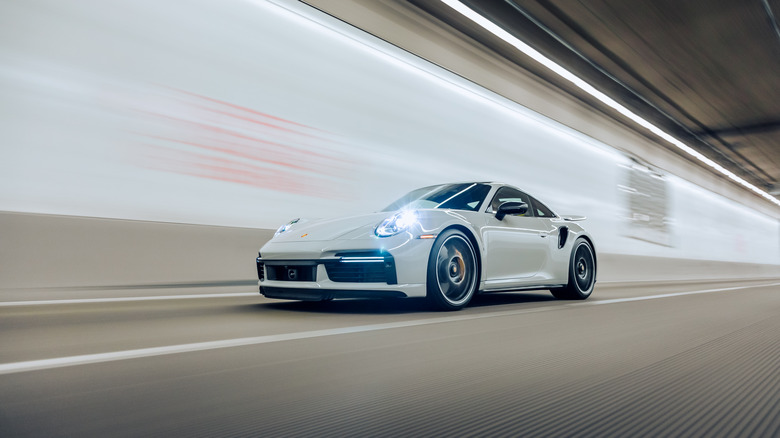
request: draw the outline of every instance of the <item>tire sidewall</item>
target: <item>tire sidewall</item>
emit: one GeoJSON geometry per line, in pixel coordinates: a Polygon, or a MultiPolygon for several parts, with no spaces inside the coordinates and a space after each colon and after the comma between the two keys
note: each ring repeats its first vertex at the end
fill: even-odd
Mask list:
{"type": "Polygon", "coordinates": [[[575,241],[571,253],[569,267],[569,280],[567,288],[567,292],[575,299],[586,299],[591,295],[595,286],[596,278],[596,268],[595,255],[592,247],[588,241],[584,238],[580,238],[575,241]],[[577,281],[576,262],[575,258],[578,250],[582,246],[586,247],[590,254],[590,262],[592,266],[591,279],[588,290],[582,291],[577,281]]]}
{"type": "Polygon", "coordinates": [[[468,237],[461,231],[454,229],[448,229],[439,235],[435,241],[428,258],[427,277],[426,287],[428,300],[436,307],[443,310],[459,310],[467,306],[475,294],[478,288],[479,278],[477,255],[474,246],[468,237]],[[471,252],[471,256],[473,261],[473,275],[471,289],[464,298],[455,302],[446,297],[439,287],[437,267],[438,254],[442,246],[451,238],[458,238],[467,244],[471,252]]]}

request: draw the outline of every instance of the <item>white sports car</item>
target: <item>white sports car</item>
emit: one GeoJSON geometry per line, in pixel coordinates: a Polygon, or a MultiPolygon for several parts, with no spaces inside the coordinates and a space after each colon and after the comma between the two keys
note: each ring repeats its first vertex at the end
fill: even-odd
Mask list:
{"type": "Polygon", "coordinates": [[[380,212],[343,218],[311,221],[296,219],[279,228],[274,237],[261,248],[257,263],[260,291],[265,297],[298,300],[329,300],[337,298],[394,297],[426,297],[439,310],[456,310],[465,307],[476,293],[538,289],[548,289],[558,299],[586,299],[592,293],[596,279],[596,258],[592,237],[577,222],[585,217],[560,217],[535,198],[512,186],[498,183],[475,182],[437,185],[414,190],[380,212]]]}

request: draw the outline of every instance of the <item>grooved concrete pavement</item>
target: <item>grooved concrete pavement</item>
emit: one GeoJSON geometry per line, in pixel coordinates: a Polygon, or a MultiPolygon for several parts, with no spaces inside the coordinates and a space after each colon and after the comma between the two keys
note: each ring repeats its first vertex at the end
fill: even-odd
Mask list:
{"type": "Polygon", "coordinates": [[[554,301],[544,292],[485,295],[461,313],[431,313],[418,301],[347,301],[316,304],[270,301],[259,296],[7,307],[0,309],[1,363],[5,363],[189,343],[330,329],[346,329],[333,335],[0,375],[0,436],[402,436],[780,436],[780,286],[764,281],[733,284],[653,284],[599,286],[593,299],[580,303],[554,301]],[[597,305],[601,301],[735,286],[756,286],[744,289],[597,305]],[[349,332],[350,327],[397,324],[394,328],[349,332]]]}

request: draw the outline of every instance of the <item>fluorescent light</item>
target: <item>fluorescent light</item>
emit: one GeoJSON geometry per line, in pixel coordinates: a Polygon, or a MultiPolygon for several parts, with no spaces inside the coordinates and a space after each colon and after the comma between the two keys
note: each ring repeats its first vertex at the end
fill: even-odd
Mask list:
{"type": "Polygon", "coordinates": [[[603,103],[612,108],[649,131],[692,156],[728,178],[775,204],[780,206],[780,201],[765,191],[743,179],[702,154],[698,152],[620,104],[594,87],[506,31],[497,25],[456,0],[440,0],[440,1],[533,59],[603,103]]]}

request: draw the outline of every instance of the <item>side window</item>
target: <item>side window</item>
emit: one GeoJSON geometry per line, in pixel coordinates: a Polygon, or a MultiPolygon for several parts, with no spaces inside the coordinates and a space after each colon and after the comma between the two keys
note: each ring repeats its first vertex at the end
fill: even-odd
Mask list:
{"type": "Polygon", "coordinates": [[[534,212],[536,217],[556,217],[556,215],[548,208],[543,204],[536,199],[535,198],[531,198],[534,208],[534,212]]]}
{"type": "Polygon", "coordinates": [[[521,202],[529,204],[529,210],[523,216],[533,216],[533,214],[529,200],[529,196],[522,192],[514,188],[505,186],[500,188],[494,196],[489,209],[488,212],[495,212],[502,203],[509,202],[521,202]]]}

